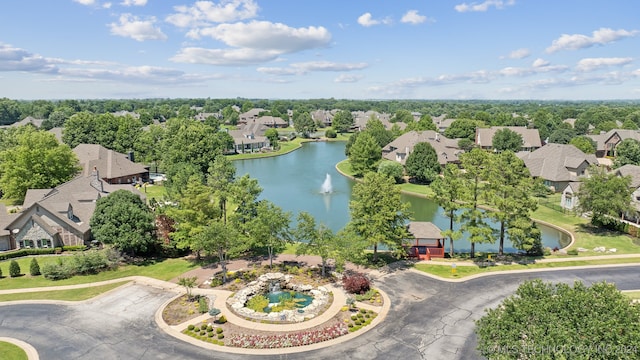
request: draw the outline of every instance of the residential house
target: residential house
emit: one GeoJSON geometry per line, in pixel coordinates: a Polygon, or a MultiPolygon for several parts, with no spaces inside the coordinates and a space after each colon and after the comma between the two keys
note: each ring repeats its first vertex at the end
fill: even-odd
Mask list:
{"type": "Polygon", "coordinates": [[[414,257],[420,260],[429,260],[433,257],[438,258],[444,258],[444,244],[445,240],[441,233],[441,231],[437,226],[430,222],[411,221],[408,225],[408,230],[413,236],[407,249],[407,252],[410,257],[414,257]]]}
{"type": "Polygon", "coordinates": [[[121,111],[112,112],[111,114],[115,115],[113,116],[122,117],[129,116],[135,119],[139,119],[141,115],[135,112],[134,112],[123,110],[119,110],[121,111]]]}
{"type": "Polygon", "coordinates": [[[330,127],[332,124],[333,119],[336,114],[337,114],[338,110],[334,109],[335,110],[318,110],[311,112],[311,116],[315,123],[316,122],[320,122],[326,127],[330,127]]]}
{"type": "Polygon", "coordinates": [[[244,113],[240,113],[238,123],[241,124],[245,124],[249,122],[253,121],[259,118],[261,113],[268,111],[262,108],[254,108],[244,113]]]}
{"type": "Polygon", "coordinates": [[[404,165],[407,158],[413,150],[414,146],[418,143],[425,142],[429,143],[435,150],[437,154],[439,163],[444,166],[448,163],[459,163],[459,154],[465,152],[457,147],[458,139],[449,139],[435,131],[429,130],[424,131],[410,131],[400,136],[390,143],[385,146],[382,150],[382,157],[386,159],[398,162],[404,165]]]}
{"type": "Polygon", "coordinates": [[[596,157],[600,158],[609,157],[616,157],[616,148],[619,143],[626,139],[634,139],[640,141],[640,131],[636,130],[617,129],[613,129],[607,132],[595,135],[586,135],[596,142],[596,157]]]}
{"type": "Polygon", "coordinates": [[[80,166],[82,167],[84,176],[89,176],[94,169],[97,169],[103,180],[110,184],[126,184],[140,182],[147,182],[149,179],[149,167],[138,163],[134,163],[134,153],[130,152],[126,155],[114,151],[97,144],[80,144],[73,149],[73,151],[79,159],[80,166]]]}
{"type": "Polygon", "coordinates": [[[542,144],[539,133],[537,129],[531,129],[520,126],[496,126],[488,128],[476,128],[475,144],[481,148],[489,150],[493,148],[493,138],[497,130],[508,129],[521,135],[523,143],[521,151],[532,151],[541,148],[542,144]]]}
{"type": "Polygon", "coordinates": [[[270,146],[269,140],[264,134],[267,128],[263,124],[257,123],[252,123],[250,124],[246,124],[242,129],[234,130],[230,130],[229,133],[234,141],[234,151],[237,153],[249,153],[259,151],[270,146]]]}
{"type": "Polygon", "coordinates": [[[456,119],[447,118],[445,113],[444,114],[437,117],[433,117],[432,120],[435,124],[437,128],[440,133],[444,133],[451,125],[456,119]]]}
{"type": "Polygon", "coordinates": [[[26,194],[22,209],[18,214],[8,214],[4,211],[0,211],[0,222],[2,226],[0,236],[0,249],[41,248],[48,248],[62,246],[86,245],[91,239],[91,234],[89,222],[95,210],[96,201],[100,198],[121,189],[133,192],[144,199],[144,195],[131,185],[122,185],[110,184],[101,179],[97,168],[88,176],[83,174],[71,180],[52,189],[29,189],[26,194]]]}
{"type": "Polygon", "coordinates": [[[620,167],[614,170],[616,175],[622,177],[629,176],[631,179],[630,187],[632,191],[632,206],[638,211],[640,211],[640,166],[628,164],[620,167]]]}
{"type": "Polygon", "coordinates": [[[562,191],[571,182],[579,181],[580,178],[588,175],[588,167],[592,165],[598,165],[595,155],[591,154],[587,155],[573,145],[549,143],[538,149],[529,153],[519,153],[518,155],[524,162],[530,173],[534,177],[544,179],[544,184],[555,191],[562,191]]]}

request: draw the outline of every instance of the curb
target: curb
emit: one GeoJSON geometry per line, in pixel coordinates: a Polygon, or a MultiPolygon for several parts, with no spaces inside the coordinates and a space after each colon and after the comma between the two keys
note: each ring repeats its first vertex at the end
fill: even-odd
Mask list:
{"type": "Polygon", "coordinates": [[[24,350],[27,355],[28,360],[39,360],[39,355],[36,349],[31,345],[30,344],[20,340],[14,338],[4,337],[0,337],[0,341],[10,343],[19,347],[24,350]]]}

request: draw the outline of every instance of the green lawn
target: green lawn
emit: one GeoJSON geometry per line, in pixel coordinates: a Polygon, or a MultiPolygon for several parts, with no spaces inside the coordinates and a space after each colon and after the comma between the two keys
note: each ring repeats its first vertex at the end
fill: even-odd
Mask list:
{"type": "MultiPolygon", "coordinates": [[[[83,284],[132,276],[145,276],[167,281],[199,266],[192,262],[182,259],[169,259],[154,261],[150,260],[146,264],[122,266],[115,270],[102,272],[95,275],[91,275],[75,276],[69,279],[54,281],[46,279],[42,276],[37,276],[33,277],[29,275],[29,265],[31,258],[18,258],[17,260],[21,268],[21,272],[26,275],[14,278],[8,277],[9,265],[9,261],[0,262],[0,266],[5,277],[0,280],[0,290],[30,288],[67,285],[83,284]]],[[[37,258],[41,268],[46,262],[57,261],[56,256],[40,256],[37,258]]]]}
{"type": "Polygon", "coordinates": [[[128,283],[128,280],[115,283],[97,286],[87,287],[75,289],[59,290],[34,292],[30,292],[9,294],[0,294],[0,302],[24,300],[53,300],[76,301],[80,301],[89,299],[128,283]]]}
{"type": "Polygon", "coordinates": [[[153,198],[159,201],[164,198],[165,195],[167,194],[164,186],[160,184],[154,184],[152,185],[148,185],[140,189],[146,196],[148,201],[149,200],[153,198]]]}
{"type": "Polygon", "coordinates": [[[313,141],[309,139],[296,138],[290,141],[279,141],[280,148],[278,151],[270,152],[262,152],[239,154],[229,155],[228,158],[233,161],[234,160],[253,159],[258,158],[271,157],[285,154],[295,150],[301,147],[303,142],[313,141]]]}
{"type": "Polygon", "coordinates": [[[634,291],[622,291],[623,294],[628,297],[634,300],[640,299],[640,290],[636,290],[634,291]]]}
{"type": "Polygon", "coordinates": [[[18,346],[11,343],[0,341],[0,359],[21,360],[27,360],[28,358],[26,353],[23,349],[18,346]]]}

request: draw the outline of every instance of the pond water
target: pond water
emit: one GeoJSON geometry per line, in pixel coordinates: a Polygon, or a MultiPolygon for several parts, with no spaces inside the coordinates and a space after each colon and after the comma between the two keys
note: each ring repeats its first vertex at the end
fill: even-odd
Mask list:
{"type": "MultiPolygon", "coordinates": [[[[285,155],[267,158],[234,161],[238,177],[247,174],[257,179],[263,190],[261,198],[268,199],[285,210],[292,212],[293,226],[297,223],[295,218],[299,212],[305,211],[313,215],[318,223],[323,223],[335,231],[342,229],[349,221],[349,211],[348,207],[354,182],[338,173],[334,166],[346,158],[344,154],[345,142],[313,142],[305,144],[299,149],[285,155]]],[[[442,229],[448,228],[449,220],[445,217],[441,208],[432,200],[403,194],[402,199],[411,205],[412,219],[418,221],[431,221],[442,229]]],[[[570,240],[566,234],[548,226],[539,225],[542,235],[543,245],[553,248],[567,246],[570,240]]],[[[453,243],[455,251],[470,251],[470,244],[464,236],[453,243]]],[[[498,244],[476,244],[476,251],[486,251],[497,252],[498,244]]],[[[516,251],[508,240],[505,243],[505,252],[516,251]]],[[[446,244],[447,252],[449,244],[447,240],[446,244]]]]}

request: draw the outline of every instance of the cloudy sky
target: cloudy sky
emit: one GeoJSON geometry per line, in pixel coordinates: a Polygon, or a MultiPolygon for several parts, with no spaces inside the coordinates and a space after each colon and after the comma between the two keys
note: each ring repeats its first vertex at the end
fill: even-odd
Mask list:
{"type": "Polygon", "coordinates": [[[338,98],[343,99],[528,99],[557,100],[640,99],[640,0],[484,0],[467,2],[463,0],[217,0],[213,1],[161,0],[19,0],[0,4],[0,96],[15,99],[156,98],[257,98],[280,99],[338,98]]]}

